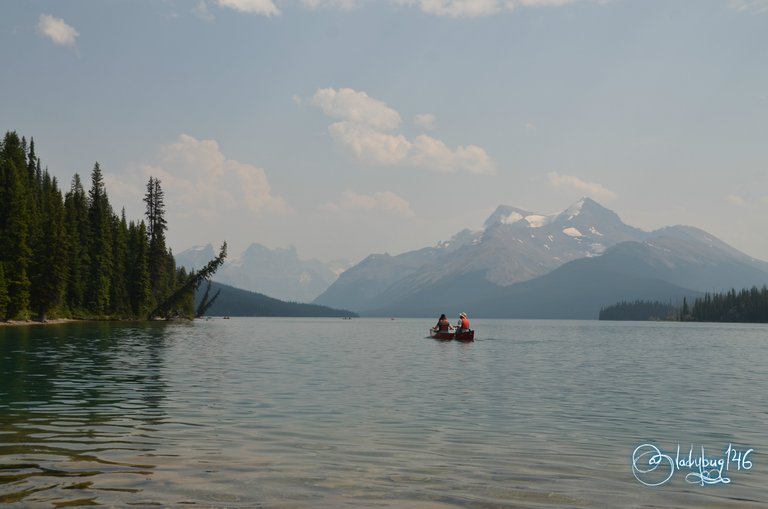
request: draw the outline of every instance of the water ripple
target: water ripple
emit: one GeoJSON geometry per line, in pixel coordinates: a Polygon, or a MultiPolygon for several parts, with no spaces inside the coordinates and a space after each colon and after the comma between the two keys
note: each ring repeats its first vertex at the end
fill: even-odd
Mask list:
{"type": "Polygon", "coordinates": [[[438,343],[423,337],[424,324],[419,320],[234,319],[184,324],[77,324],[48,328],[0,328],[0,503],[12,507],[118,506],[289,507],[497,508],[528,507],[757,507],[768,502],[763,488],[768,478],[765,466],[733,474],[734,484],[715,491],[676,483],[653,491],[634,481],[628,459],[635,445],[653,439],[666,445],[695,443],[718,449],[730,443],[766,450],[768,442],[764,429],[767,381],[760,374],[766,355],[762,346],[766,327],[681,327],[676,324],[608,324],[597,322],[476,321],[479,339],[474,344],[438,343]]]}

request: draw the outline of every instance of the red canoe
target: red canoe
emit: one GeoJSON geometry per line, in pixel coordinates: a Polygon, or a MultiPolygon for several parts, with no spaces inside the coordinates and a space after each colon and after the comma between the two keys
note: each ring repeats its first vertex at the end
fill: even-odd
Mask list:
{"type": "Polygon", "coordinates": [[[452,331],[439,331],[434,328],[430,328],[430,337],[434,339],[446,341],[449,340],[454,340],[466,342],[474,341],[474,330],[468,330],[460,332],[458,330],[452,331]]]}

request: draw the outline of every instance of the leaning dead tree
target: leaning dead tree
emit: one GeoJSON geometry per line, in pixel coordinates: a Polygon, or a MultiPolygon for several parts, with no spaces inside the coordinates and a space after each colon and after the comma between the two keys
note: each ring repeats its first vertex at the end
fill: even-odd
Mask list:
{"type": "Polygon", "coordinates": [[[208,281],[223,263],[226,256],[227,245],[225,241],[221,248],[219,255],[210,261],[204,268],[197,272],[192,272],[186,281],[163,302],[150,312],[148,318],[151,319],[160,317],[163,318],[168,318],[172,316],[174,311],[184,299],[194,294],[197,289],[204,281],[208,281]]]}
{"type": "Polygon", "coordinates": [[[212,297],[208,298],[212,287],[212,282],[209,280],[204,294],[197,308],[195,315],[196,318],[201,318],[214,303],[218,297],[221,292],[221,287],[212,297]]]}

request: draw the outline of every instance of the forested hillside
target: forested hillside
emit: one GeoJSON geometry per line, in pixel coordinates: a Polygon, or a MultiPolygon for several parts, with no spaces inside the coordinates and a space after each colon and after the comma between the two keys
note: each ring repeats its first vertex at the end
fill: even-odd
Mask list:
{"type": "Polygon", "coordinates": [[[764,286],[759,289],[755,286],[750,289],[743,289],[737,293],[734,288],[724,293],[706,294],[701,298],[696,299],[691,307],[689,316],[684,315],[684,319],[696,321],[721,322],[739,322],[768,323],[768,287],[764,286]]]}
{"type": "Polygon", "coordinates": [[[623,301],[600,309],[599,320],[638,321],[672,320],[678,318],[679,312],[679,308],[669,303],[664,303],[657,300],[652,301],[640,300],[636,300],[632,302],[623,301]]]}
{"type": "Polygon", "coordinates": [[[742,289],[737,293],[735,289],[720,293],[707,293],[695,299],[690,307],[685,297],[681,305],[675,306],[654,301],[637,300],[633,302],[621,302],[601,309],[599,320],[633,320],[637,321],[652,320],[690,321],[707,322],[727,322],[768,323],[768,287],[764,286],[760,288],[754,286],[750,289],[742,289]]]}
{"type": "MultiPolygon", "coordinates": [[[[247,316],[270,317],[358,317],[356,313],[346,310],[335,309],[320,305],[282,301],[259,293],[241,289],[219,283],[213,282],[208,290],[198,289],[197,302],[205,301],[208,291],[213,292],[215,298],[205,314],[212,316],[247,316]]],[[[203,306],[198,306],[199,310],[203,306]]]]}
{"type": "MultiPolygon", "coordinates": [[[[124,208],[118,216],[110,204],[100,165],[95,163],[90,178],[90,188],[86,191],[79,175],[75,174],[67,191],[62,193],[56,178],[51,176],[37,155],[34,140],[28,141],[9,131],[0,143],[0,320],[62,318],[145,318],[153,316],[194,316],[194,288],[200,282],[182,268],[177,268],[172,254],[165,241],[166,226],[164,198],[160,180],[150,177],[145,198],[146,220],[127,220],[124,208]],[[192,287],[191,291],[178,292],[185,286],[192,287]]],[[[220,258],[226,255],[224,246],[220,258]]]]}

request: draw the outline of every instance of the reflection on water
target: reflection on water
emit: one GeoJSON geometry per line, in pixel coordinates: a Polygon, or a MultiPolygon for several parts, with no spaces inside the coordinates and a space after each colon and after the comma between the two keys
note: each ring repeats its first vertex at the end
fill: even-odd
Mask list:
{"type": "Polygon", "coordinates": [[[165,420],[161,406],[165,386],[161,376],[165,338],[162,326],[144,327],[117,327],[107,324],[73,324],[60,326],[6,328],[0,340],[0,503],[51,501],[56,506],[65,501],[96,502],[98,491],[135,493],[141,490],[122,480],[126,474],[138,477],[149,475],[155,466],[144,459],[137,461],[142,453],[156,449],[157,438],[141,431],[165,420]],[[97,489],[93,482],[97,476],[100,484],[97,489]],[[85,492],[92,492],[83,498],[78,498],[85,492]]]}
{"type": "Polygon", "coordinates": [[[0,328],[0,504],[52,507],[84,505],[135,506],[479,508],[492,507],[760,507],[768,501],[765,491],[768,472],[758,453],[768,449],[764,342],[768,328],[757,326],[475,320],[479,338],[473,345],[423,339],[425,324],[418,320],[234,319],[186,324],[72,324],[64,326],[0,328]],[[646,488],[633,477],[630,460],[634,447],[648,441],[670,450],[677,444],[723,451],[727,445],[756,449],[753,470],[731,473],[732,484],[713,488],[686,484],[682,475],[661,488],[646,488]]]}

